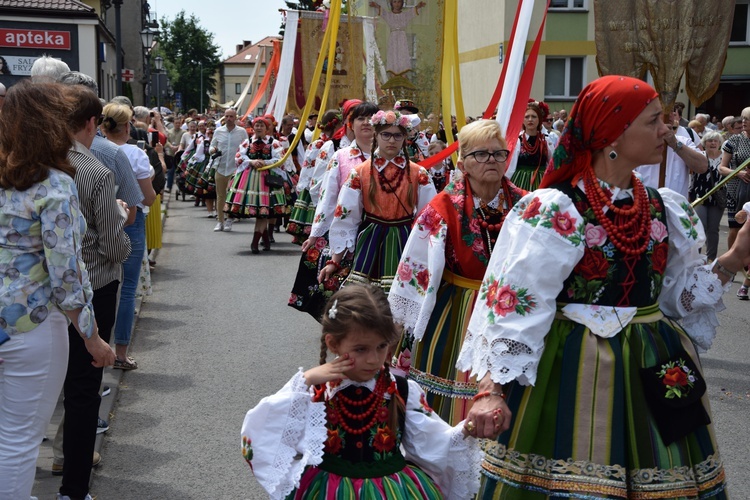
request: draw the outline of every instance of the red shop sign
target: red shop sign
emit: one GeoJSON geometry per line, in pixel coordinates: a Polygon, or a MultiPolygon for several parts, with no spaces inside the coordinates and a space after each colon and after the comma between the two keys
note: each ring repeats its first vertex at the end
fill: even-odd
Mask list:
{"type": "Polygon", "coordinates": [[[70,32],[66,31],[34,30],[14,29],[0,29],[0,47],[31,48],[44,49],[71,50],[71,41],[70,32]]]}

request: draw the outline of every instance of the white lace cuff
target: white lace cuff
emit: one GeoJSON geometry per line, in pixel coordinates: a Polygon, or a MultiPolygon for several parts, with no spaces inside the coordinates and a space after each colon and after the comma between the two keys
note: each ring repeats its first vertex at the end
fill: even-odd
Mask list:
{"type": "Polygon", "coordinates": [[[479,489],[481,476],[480,472],[483,453],[476,439],[470,436],[465,438],[462,431],[463,427],[463,421],[454,427],[451,437],[449,459],[448,457],[449,466],[453,471],[453,476],[449,491],[444,491],[445,498],[456,499],[467,499],[474,498],[479,489]]]}
{"type": "Polygon", "coordinates": [[[253,449],[251,463],[255,476],[273,499],[283,499],[298,485],[306,466],[319,464],[322,460],[324,443],[326,438],[325,415],[325,404],[312,402],[311,390],[306,385],[301,367],[299,372],[276,394],[263,399],[257,406],[248,412],[243,426],[242,435],[253,449]]]}
{"type": "MultiPolygon", "coordinates": [[[[413,333],[418,319],[421,308],[421,303],[396,294],[392,289],[388,299],[389,301],[394,323],[401,324],[408,333],[413,333]]],[[[424,332],[423,328],[421,338],[424,332]]]]}
{"type": "Polygon", "coordinates": [[[682,291],[680,301],[687,314],[681,320],[682,327],[696,346],[698,352],[706,352],[711,346],[716,335],[716,330],[720,324],[717,314],[726,308],[721,298],[723,294],[731,288],[731,282],[722,285],[720,280],[713,270],[713,264],[707,264],[696,268],[693,273],[693,282],[682,291]]]}
{"type": "Polygon", "coordinates": [[[471,375],[480,380],[489,372],[494,383],[505,384],[517,379],[520,385],[534,385],[539,361],[541,357],[541,351],[536,353],[529,347],[517,341],[502,338],[496,339],[489,345],[487,339],[481,335],[475,335],[468,331],[460,354],[455,367],[462,371],[471,371],[471,375]]]}

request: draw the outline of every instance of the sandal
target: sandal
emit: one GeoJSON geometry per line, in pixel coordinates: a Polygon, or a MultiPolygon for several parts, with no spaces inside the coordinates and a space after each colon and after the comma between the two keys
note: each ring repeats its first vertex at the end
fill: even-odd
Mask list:
{"type": "Polygon", "coordinates": [[[113,368],[115,369],[128,370],[133,370],[138,368],[138,364],[133,358],[128,356],[123,360],[116,358],[113,368]]]}

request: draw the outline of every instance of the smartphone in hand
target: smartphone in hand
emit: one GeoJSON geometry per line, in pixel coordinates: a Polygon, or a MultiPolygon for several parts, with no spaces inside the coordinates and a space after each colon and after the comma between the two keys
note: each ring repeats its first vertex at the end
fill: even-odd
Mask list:
{"type": "Polygon", "coordinates": [[[159,136],[157,131],[153,131],[152,133],[151,131],[151,139],[150,143],[152,147],[155,147],[158,142],[159,142],[159,136]]]}

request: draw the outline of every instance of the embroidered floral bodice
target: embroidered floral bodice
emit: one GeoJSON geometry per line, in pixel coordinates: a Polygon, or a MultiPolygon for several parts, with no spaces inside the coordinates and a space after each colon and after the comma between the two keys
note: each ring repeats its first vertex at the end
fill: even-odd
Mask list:
{"type": "MultiPolygon", "coordinates": [[[[664,274],[666,267],[669,245],[666,214],[661,197],[656,190],[648,187],[651,215],[651,228],[650,241],[646,250],[641,256],[630,257],[619,251],[609,239],[606,230],[599,223],[583,191],[568,185],[555,187],[568,194],[583,219],[585,238],[584,255],[564,282],[563,288],[557,298],[558,303],[596,304],[623,307],[644,307],[655,303],[661,291],[664,274]]],[[[615,206],[626,208],[632,206],[632,198],[627,193],[614,202],[615,206]]],[[[612,213],[606,214],[612,221],[612,213]]]]}

